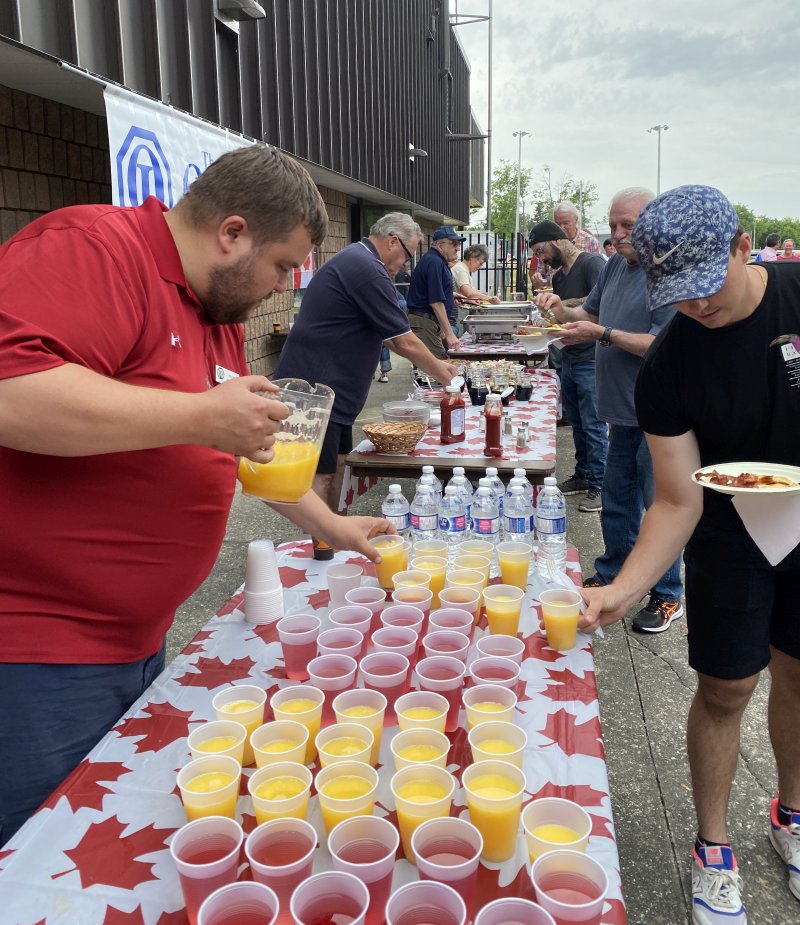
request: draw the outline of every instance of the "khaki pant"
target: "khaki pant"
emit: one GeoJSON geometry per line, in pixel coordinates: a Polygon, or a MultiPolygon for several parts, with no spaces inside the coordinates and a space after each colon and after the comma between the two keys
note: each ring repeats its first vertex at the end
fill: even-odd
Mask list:
{"type": "Polygon", "coordinates": [[[435,316],[409,312],[409,322],[411,330],[423,343],[437,359],[447,359],[438,322],[435,316]]]}

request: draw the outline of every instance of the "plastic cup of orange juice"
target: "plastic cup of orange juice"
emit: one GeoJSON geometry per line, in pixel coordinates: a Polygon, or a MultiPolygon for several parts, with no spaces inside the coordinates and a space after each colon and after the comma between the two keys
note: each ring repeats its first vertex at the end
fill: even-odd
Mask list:
{"type": "Polygon", "coordinates": [[[489,578],[491,563],[491,558],[483,555],[469,554],[458,554],[452,563],[455,570],[477,571],[481,572],[484,578],[483,587],[487,586],[489,578]]]}
{"type": "Polygon", "coordinates": [[[252,774],[248,781],[248,788],[258,824],[278,818],[294,818],[305,819],[308,808],[312,778],[311,772],[302,764],[291,762],[278,762],[261,768],[252,774]]]}
{"type": "Polygon", "coordinates": [[[363,689],[352,689],[339,694],[334,698],[332,706],[337,724],[346,724],[353,723],[364,726],[372,732],[374,739],[369,761],[372,766],[376,764],[379,754],[385,713],[387,706],[387,699],[381,692],[363,689]]]}
{"type": "Polygon", "coordinates": [[[355,761],[341,761],[326,766],[317,773],[315,783],[321,812],[326,832],[330,833],[339,822],[355,816],[372,815],[379,778],[376,770],[368,764],[355,761]]]}
{"type": "Polygon", "coordinates": [[[426,554],[422,556],[415,556],[410,563],[411,570],[422,571],[430,576],[430,589],[433,594],[432,606],[439,607],[438,596],[445,586],[448,562],[446,558],[426,554]]]}
{"type": "Polygon", "coordinates": [[[445,588],[439,595],[440,603],[442,608],[453,608],[467,611],[472,617],[473,623],[477,623],[481,613],[482,597],[482,591],[462,585],[455,585],[445,588]]]}
{"type": "Polygon", "coordinates": [[[375,564],[376,576],[381,587],[388,590],[393,587],[392,577],[397,573],[408,569],[408,550],[405,545],[406,541],[402,537],[394,535],[383,535],[371,538],[370,543],[380,555],[381,561],[375,564]]]}
{"type": "Polygon", "coordinates": [[[502,580],[505,584],[513,585],[525,591],[527,586],[529,571],[533,550],[532,544],[508,541],[498,544],[497,551],[502,580]]]}
{"type": "Polygon", "coordinates": [[[515,636],[518,632],[525,591],[515,586],[507,584],[500,584],[487,587],[484,592],[484,605],[486,610],[489,632],[515,636]]]}
{"type": "Polygon", "coordinates": [[[416,828],[428,819],[445,817],[449,816],[453,793],[456,788],[456,780],[448,771],[443,768],[428,764],[422,765],[416,764],[397,771],[391,779],[390,784],[395,806],[405,857],[414,864],[415,859],[411,846],[411,838],[416,828]]]}
{"type": "Polygon", "coordinates": [[[298,721],[280,720],[264,724],[254,731],[251,737],[251,744],[254,751],[257,768],[279,762],[290,762],[305,763],[306,750],[309,737],[309,729],[298,721]]]}
{"type": "Polygon", "coordinates": [[[487,861],[500,862],[508,860],[515,853],[522,804],[526,780],[524,771],[505,761],[492,760],[475,763],[464,769],[462,780],[471,822],[481,833],[484,843],[482,858],[487,861]]]}
{"type": "Polygon", "coordinates": [[[551,648],[561,651],[566,651],[573,648],[576,642],[578,622],[582,597],[578,592],[564,589],[547,590],[538,596],[541,604],[544,626],[547,637],[548,644],[551,648]]]}
{"type": "Polygon", "coordinates": [[[418,728],[405,730],[396,734],[391,742],[391,749],[396,770],[400,770],[405,767],[429,764],[442,768],[446,768],[451,742],[444,733],[431,729],[418,728]]]}
{"type": "Polygon", "coordinates": [[[247,737],[247,731],[242,724],[231,720],[207,722],[196,728],[189,734],[187,742],[193,759],[199,758],[209,754],[227,755],[242,763],[245,741],[247,737]]]}
{"type": "Polygon", "coordinates": [[[531,801],[523,810],[522,823],[526,837],[529,855],[532,861],[546,852],[558,849],[568,849],[585,853],[592,827],[592,820],[588,813],[576,803],[566,799],[554,797],[546,797],[531,801]]]}
{"type": "Polygon", "coordinates": [[[507,761],[520,769],[523,765],[524,751],[527,744],[527,736],[524,730],[512,723],[506,722],[486,722],[473,727],[468,734],[468,740],[472,753],[474,762],[490,760],[498,760],[507,761]]]}
{"type": "Polygon", "coordinates": [[[190,821],[207,816],[224,816],[230,818],[235,818],[242,766],[233,758],[228,756],[211,755],[192,760],[178,772],[177,781],[186,814],[190,821]]]}
{"type": "Polygon", "coordinates": [[[245,741],[242,765],[247,766],[254,763],[254,754],[248,739],[252,732],[264,723],[264,712],[266,701],[266,694],[265,690],[254,685],[235,685],[219,692],[214,696],[212,703],[217,720],[233,720],[242,724],[248,733],[245,741]]]}
{"type": "Polygon", "coordinates": [[[505,722],[510,723],[514,721],[514,714],[517,704],[517,696],[511,689],[493,685],[480,685],[466,689],[461,697],[466,713],[467,728],[471,730],[477,725],[488,722],[505,722]]]}

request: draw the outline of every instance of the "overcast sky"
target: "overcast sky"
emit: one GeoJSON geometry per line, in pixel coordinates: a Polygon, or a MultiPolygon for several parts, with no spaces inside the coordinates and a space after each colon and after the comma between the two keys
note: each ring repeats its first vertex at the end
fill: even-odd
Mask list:
{"type": "MultiPolygon", "coordinates": [[[[518,151],[513,132],[520,129],[533,133],[522,142],[522,168],[532,168],[537,182],[544,164],[551,166],[553,179],[565,173],[596,184],[601,198],[590,214],[598,221],[605,216],[610,199],[619,188],[642,185],[656,188],[657,135],[645,131],[657,123],[670,125],[662,135],[661,190],[687,183],[717,185],[732,201],[744,203],[761,215],[800,217],[800,2],[746,3],[739,0],[683,0],[654,4],[604,0],[542,3],[535,0],[494,0],[493,41],[493,162],[496,167],[502,157],[516,164],[518,151]]],[[[479,123],[487,127],[487,24],[463,25],[457,30],[472,66],[471,99],[479,123]]],[[[488,0],[451,0],[451,13],[487,13],[488,0]]]]}

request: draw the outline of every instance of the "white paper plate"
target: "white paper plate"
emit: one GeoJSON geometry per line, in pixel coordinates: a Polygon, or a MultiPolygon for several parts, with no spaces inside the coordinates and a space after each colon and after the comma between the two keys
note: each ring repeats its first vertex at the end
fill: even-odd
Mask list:
{"type": "Polygon", "coordinates": [[[800,467],[761,462],[745,461],[739,462],[723,463],[699,469],[692,474],[692,479],[703,487],[729,495],[746,494],[763,494],[792,493],[800,491],[800,467]],[[735,487],[713,484],[699,478],[703,474],[714,470],[725,475],[740,475],[744,473],[751,473],[757,475],[767,475],[784,477],[790,479],[797,484],[790,486],[780,485],[756,487],[735,487]]]}

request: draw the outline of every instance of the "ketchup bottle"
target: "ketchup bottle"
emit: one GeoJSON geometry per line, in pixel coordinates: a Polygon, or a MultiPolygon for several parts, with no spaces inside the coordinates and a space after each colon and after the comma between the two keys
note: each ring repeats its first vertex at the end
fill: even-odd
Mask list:
{"type": "Polygon", "coordinates": [[[465,403],[459,386],[446,386],[446,397],[441,402],[441,444],[450,444],[465,441],[465,403]]]}
{"type": "Polygon", "coordinates": [[[484,409],[485,422],[486,426],[485,455],[493,457],[502,457],[502,437],[501,433],[502,409],[500,395],[492,393],[487,396],[484,409]]]}

